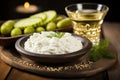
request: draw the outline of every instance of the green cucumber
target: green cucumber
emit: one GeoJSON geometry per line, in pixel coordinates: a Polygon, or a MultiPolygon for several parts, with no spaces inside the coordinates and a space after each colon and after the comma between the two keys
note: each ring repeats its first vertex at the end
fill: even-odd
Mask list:
{"type": "Polygon", "coordinates": [[[54,22],[49,22],[46,26],[46,30],[48,31],[56,29],[56,23],[54,22]]]}
{"type": "Polygon", "coordinates": [[[42,12],[45,13],[47,16],[46,21],[45,19],[44,24],[46,24],[50,22],[55,20],[57,16],[57,12],[54,10],[50,10],[42,12]]]}
{"type": "Polygon", "coordinates": [[[48,16],[44,13],[40,12],[41,13],[37,13],[35,14],[30,16],[30,18],[36,18],[34,17],[42,18],[43,22],[47,17],[48,16]]]}
{"type": "Polygon", "coordinates": [[[16,21],[10,20],[8,20],[4,22],[1,26],[1,34],[8,35],[9,35],[14,26],[15,22],[16,21]]]}
{"type": "Polygon", "coordinates": [[[30,34],[35,32],[35,31],[34,27],[26,27],[24,30],[24,34],[30,34]]]}
{"type": "Polygon", "coordinates": [[[59,28],[66,27],[71,25],[71,21],[70,18],[65,18],[57,22],[57,28],[59,28]]]}
{"type": "Polygon", "coordinates": [[[53,21],[56,23],[61,20],[65,18],[61,16],[59,16],[53,21]]]}
{"type": "Polygon", "coordinates": [[[33,27],[37,27],[40,26],[43,22],[41,18],[25,18],[23,19],[22,19],[16,22],[14,26],[15,28],[19,28],[23,29],[27,27],[31,27],[29,26],[33,27]]]}
{"type": "Polygon", "coordinates": [[[15,36],[22,35],[22,30],[19,28],[16,28],[12,29],[10,36],[11,34],[11,37],[15,36]]]}
{"type": "Polygon", "coordinates": [[[43,27],[37,27],[36,30],[36,32],[40,32],[45,31],[45,28],[43,27]]]}

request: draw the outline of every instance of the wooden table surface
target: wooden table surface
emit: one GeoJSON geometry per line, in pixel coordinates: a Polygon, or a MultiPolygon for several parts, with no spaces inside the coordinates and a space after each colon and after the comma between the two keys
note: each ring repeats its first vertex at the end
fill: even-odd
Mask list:
{"type": "MultiPolygon", "coordinates": [[[[104,80],[119,80],[120,76],[120,61],[119,63],[120,59],[120,53],[119,55],[120,49],[120,23],[110,22],[105,22],[103,25],[103,29],[104,35],[106,38],[110,38],[110,40],[114,47],[115,47],[118,54],[118,64],[113,67],[109,70],[108,71],[108,77],[106,74],[106,76],[101,73],[96,75],[89,78],[83,79],[71,79],[74,80],[97,80],[95,79],[99,80],[103,80],[101,78],[105,77],[104,80]],[[105,79],[106,78],[108,79],[105,79]]],[[[47,78],[39,75],[34,75],[36,74],[26,72],[12,67],[13,66],[10,66],[5,63],[0,59],[0,80],[62,80],[60,79],[47,78]]],[[[65,78],[64,80],[66,80],[65,78]]],[[[67,80],[69,80],[68,78],[67,80]]]]}

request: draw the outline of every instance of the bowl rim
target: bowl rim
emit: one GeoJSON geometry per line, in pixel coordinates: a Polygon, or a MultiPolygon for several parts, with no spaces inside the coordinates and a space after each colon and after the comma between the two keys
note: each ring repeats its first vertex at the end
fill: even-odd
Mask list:
{"type": "MultiPolygon", "coordinates": [[[[30,37],[30,35],[32,35],[31,33],[30,35],[24,36],[20,38],[16,41],[16,43],[15,43],[15,47],[17,51],[25,55],[28,55],[28,56],[33,56],[33,57],[58,57],[59,58],[64,56],[64,57],[71,57],[75,55],[82,55],[85,54],[85,52],[87,52],[92,47],[92,42],[88,39],[86,37],[79,36],[72,33],[72,35],[82,39],[82,41],[84,40],[84,42],[87,42],[85,44],[83,44],[83,42],[82,42],[83,45],[84,45],[83,48],[77,51],[66,54],[52,54],[51,56],[50,54],[39,54],[39,53],[30,52],[31,52],[24,49],[20,44],[21,44],[22,40],[27,39],[30,37]],[[85,49],[88,49],[88,50],[85,49]],[[77,53],[80,53],[80,54],[77,53]]],[[[22,41],[25,42],[25,41],[22,41]]]]}
{"type": "Polygon", "coordinates": [[[12,36],[14,37],[8,36],[0,36],[0,40],[1,40],[4,39],[2,40],[7,39],[11,39],[18,38],[26,35],[19,35],[17,36],[12,36]]]}

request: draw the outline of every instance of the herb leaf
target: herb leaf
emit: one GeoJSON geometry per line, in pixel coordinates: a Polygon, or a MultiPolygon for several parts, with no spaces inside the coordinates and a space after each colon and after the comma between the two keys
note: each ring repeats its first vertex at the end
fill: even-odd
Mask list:
{"type": "Polygon", "coordinates": [[[88,53],[88,56],[90,60],[95,61],[99,60],[103,58],[107,58],[111,59],[115,58],[115,55],[111,52],[109,51],[108,47],[110,42],[109,39],[106,39],[102,41],[97,45],[94,45],[88,53]]]}
{"type": "Polygon", "coordinates": [[[64,36],[65,33],[63,32],[54,32],[56,33],[46,36],[49,38],[55,37],[60,38],[63,36],[64,36]]]}

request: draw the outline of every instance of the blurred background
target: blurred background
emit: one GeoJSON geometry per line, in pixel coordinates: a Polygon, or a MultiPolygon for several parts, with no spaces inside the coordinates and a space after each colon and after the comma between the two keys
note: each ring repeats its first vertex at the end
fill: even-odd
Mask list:
{"type": "Polygon", "coordinates": [[[65,6],[69,5],[70,4],[76,3],[87,2],[99,3],[104,4],[108,6],[109,6],[110,9],[106,17],[105,16],[105,21],[119,22],[120,20],[120,15],[119,17],[120,12],[118,6],[119,8],[119,2],[111,0],[1,0],[0,3],[0,20],[16,19],[21,18],[27,17],[32,14],[40,12],[47,10],[52,9],[56,10],[58,13],[58,14],[62,14],[66,15],[65,10],[64,11],[65,6]],[[29,13],[21,13],[17,11],[16,10],[17,6],[22,5],[26,2],[26,1],[37,6],[38,8],[39,6],[39,10],[35,11],[37,12],[29,13]]]}

